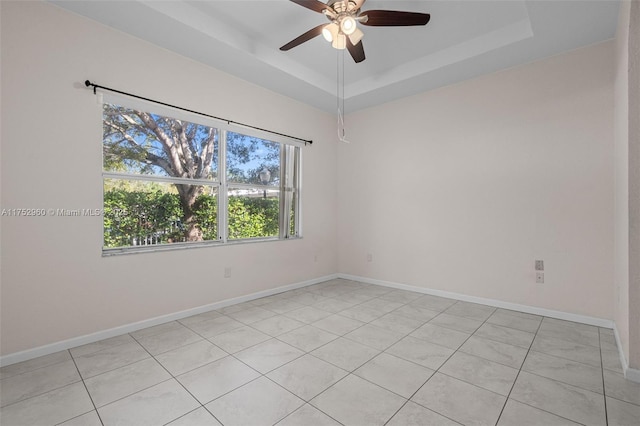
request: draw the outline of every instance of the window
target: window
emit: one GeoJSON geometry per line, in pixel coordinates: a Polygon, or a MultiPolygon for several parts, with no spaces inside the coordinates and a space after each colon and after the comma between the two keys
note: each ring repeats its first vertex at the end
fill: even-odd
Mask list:
{"type": "Polygon", "coordinates": [[[169,248],[178,248],[256,240],[285,239],[299,236],[300,170],[300,146],[264,138],[262,132],[245,130],[235,126],[170,110],[150,111],[149,105],[130,104],[125,98],[103,103],[103,168],[104,206],[103,253],[108,254],[169,248]]]}

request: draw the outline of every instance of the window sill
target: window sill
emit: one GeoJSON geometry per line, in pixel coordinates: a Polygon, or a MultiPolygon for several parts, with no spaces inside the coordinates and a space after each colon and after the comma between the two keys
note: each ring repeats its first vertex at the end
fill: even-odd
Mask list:
{"type": "Polygon", "coordinates": [[[301,240],[303,237],[293,237],[282,239],[275,237],[270,237],[266,238],[249,238],[245,239],[229,240],[225,243],[218,241],[210,241],[190,243],[182,243],[162,244],[132,247],[114,248],[102,248],[102,257],[106,257],[147,253],[193,249],[215,247],[221,247],[233,245],[237,245],[272,242],[296,240],[301,240]]]}

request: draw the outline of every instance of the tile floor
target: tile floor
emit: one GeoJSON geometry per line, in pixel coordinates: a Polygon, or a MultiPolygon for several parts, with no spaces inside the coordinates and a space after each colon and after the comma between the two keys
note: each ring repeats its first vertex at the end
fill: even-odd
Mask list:
{"type": "Polygon", "coordinates": [[[640,385],[623,379],[612,330],[427,295],[344,280],[334,280],[164,324],[13,365],[0,368],[0,422],[3,426],[36,425],[252,425],[485,425],[640,425],[640,385]]]}

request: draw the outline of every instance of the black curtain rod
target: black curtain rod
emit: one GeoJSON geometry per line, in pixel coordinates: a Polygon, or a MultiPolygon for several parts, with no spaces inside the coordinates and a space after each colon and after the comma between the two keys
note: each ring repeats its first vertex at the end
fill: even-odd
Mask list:
{"type": "Polygon", "coordinates": [[[285,137],[303,142],[306,144],[312,144],[313,140],[308,140],[258,127],[246,124],[200,112],[185,108],[159,101],[137,95],[103,86],[93,83],[89,80],[85,80],[85,87],[93,87],[94,94],[96,94],[96,89],[101,89],[151,102],[188,112],[207,117],[226,122],[229,124],[234,124],[256,130],[262,131],[276,135],[285,137]]]}

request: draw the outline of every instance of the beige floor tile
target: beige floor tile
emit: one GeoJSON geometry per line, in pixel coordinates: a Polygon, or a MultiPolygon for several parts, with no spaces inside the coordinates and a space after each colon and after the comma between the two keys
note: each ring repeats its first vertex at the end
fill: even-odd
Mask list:
{"type": "Polygon", "coordinates": [[[5,406],[36,396],[44,394],[55,389],[61,388],[81,380],[73,360],[67,360],[62,362],[33,370],[14,376],[4,379],[0,381],[0,406],[5,406]]]}
{"type": "Polygon", "coordinates": [[[462,301],[458,301],[453,305],[447,309],[446,309],[445,313],[449,314],[477,320],[484,321],[488,319],[496,309],[496,308],[490,306],[467,302],[462,301]]]}
{"type": "Polygon", "coordinates": [[[308,325],[278,336],[278,340],[285,342],[305,352],[308,352],[318,348],[338,338],[338,336],[310,325],[308,325]]]}
{"type": "Polygon", "coordinates": [[[459,426],[460,424],[435,412],[410,401],[408,401],[394,416],[385,426],[459,426]]]}
{"type": "Polygon", "coordinates": [[[604,369],[604,378],[605,392],[607,396],[638,405],[640,405],[640,383],[635,382],[625,379],[623,375],[613,371],[604,369]]]}
{"type": "Polygon", "coordinates": [[[308,401],[347,375],[348,372],[311,355],[305,355],[271,372],[266,376],[302,399],[308,401]]]}
{"type": "Polygon", "coordinates": [[[138,342],[153,356],[199,341],[203,340],[202,337],[186,327],[183,327],[168,331],[138,338],[138,342]]]}
{"type": "Polygon", "coordinates": [[[501,415],[497,426],[579,426],[579,424],[569,420],[531,406],[519,402],[512,399],[509,399],[501,415]]]}
{"type": "Polygon", "coordinates": [[[357,320],[340,315],[331,315],[313,323],[312,326],[316,327],[336,335],[342,336],[366,324],[365,323],[357,320]]]}
{"type": "Polygon", "coordinates": [[[381,328],[370,324],[367,324],[343,336],[346,338],[379,350],[384,350],[398,341],[405,335],[402,333],[396,332],[381,328]]]}
{"type": "Polygon", "coordinates": [[[281,420],[304,404],[303,401],[265,377],[261,377],[206,405],[207,409],[226,426],[242,425],[263,426],[269,426],[281,420]]]}
{"type": "Polygon", "coordinates": [[[532,350],[567,359],[590,365],[599,368],[601,367],[601,358],[600,349],[594,346],[584,345],[560,338],[542,336],[537,334],[531,347],[532,350]]]}
{"type": "Polygon", "coordinates": [[[211,343],[205,340],[201,340],[163,353],[155,357],[172,375],[177,376],[222,358],[228,355],[227,353],[211,343]]]}
{"type": "Polygon", "coordinates": [[[527,349],[475,336],[472,336],[458,349],[462,352],[470,354],[514,368],[520,369],[528,352],[527,349]]]}
{"type": "Polygon", "coordinates": [[[78,369],[84,379],[142,360],[150,357],[149,353],[137,342],[132,342],[107,348],[100,351],[85,355],[75,358],[75,362],[78,369]]]}
{"type": "Polygon", "coordinates": [[[542,317],[524,317],[520,315],[513,314],[512,311],[498,310],[491,315],[487,320],[488,323],[516,329],[532,333],[536,333],[542,321],[542,317]]]}
{"type": "Polygon", "coordinates": [[[96,407],[100,407],[117,400],[165,381],[172,377],[155,359],[150,358],[89,378],[84,382],[96,407]]]}
{"type": "Polygon", "coordinates": [[[409,336],[407,336],[386,350],[386,352],[393,355],[418,364],[433,370],[437,370],[454,352],[455,350],[409,336]]]}
{"type": "Polygon", "coordinates": [[[236,359],[232,357],[226,357],[177,377],[177,379],[200,403],[205,404],[238,387],[260,376],[260,374],[236,359]]]}
{"type": "Polygon", "coordinates": [[[167,424],[167,426],[221,426],[223,425],[214,418],[204,407],[201,407],[167,424]]]}
{"type": "Polygon", "coordinates": [[[84,386],[81,382],[77,382],[68,386],[56,389],[41,395],[4,407],[0,409],[0,416],[3,425],[18,425],[22,426],[45,425],[57,424],[94,410],[94,407],[84,386]]]}
{"type": "Polygon", "coordinates": [[[339,426],[341,424],[309,404],[306,404],[276,424],[279,426],[299,426],[303,425],[324,426],[339,426]]]}
{"type": "Polygon", "coordinates": [[[242,327],[211,337],[209,340],[223,350],[231,354],[235,353],[270,339],[271,337],[248,326],[242,326],[242,327]]]}
{"type": "Polygon", "coordinates": [[[410,336],[417,338],[446,347],[456,350],[470,337],[470,334],[435,325],[430,322],[413,331],[410,336]]]}
{"type": "Polygon", "coordinates": [[[429,323],[435,325],[446,328],[459,331],[465,333],[472,334],[481,326],[483,322],[478,320],[452,315],[446,313],[442,313],[430,320],[429,323]]]}
{"type": "Polygon", "coordinates": [[[367,425],[371,426],[384,425],[407,400],[378,386],[353,375],[349,375],[312,400],[311,404],[346,426],[355,425],[367,425]]]}
{"type": "Polygon", "coordinates": [[[404,335],[406,335],[412,332],[422,325],[423,325],[423,321],[406,317],[392,312],[381,317],[371,322],[371,325],[404,335]]]}
{"type": "Polygon", "coordinates": [[[114,425],[123,426],[127,425],[136,426],[156,425],[165,424],[176,419],[197,408],[199,404],[176,380],[172,379],[97,409],[105,426],[110,426],[114,425]]]}
{"type": "Polygon", "coordinates": [[[640,405],[631,404],[623,401],[608,397],[606,399],[607,409],[608,426],[627,426],[636,425],[639,423],[640,415],[640,405]]]}
{"type": "Polygon", "coordinates": [[[347,371],[352,371],[359,367],[378,354],[381,351],[344,338],[339,338],[311,352],[311,354],[334,365],[347,371]]]}
{"type": "Polygon", "coordinates": [[[386,353],[382,353],[377,356],[353,372],[356,375],[408,399],[434,374],[434,371],[416,364],[386,353]]]}
{"type": "Polygon", "coordinates": [[[515,381],[519,370],[478,357],[461,352],[457,352],[438,370],[440,372],[499,394],[504,396],[508,396],[515,381]]]}
{"type": "Polygon", "coordinates": [[[497,325],[485,323],[473,334],[475,336],[508,344],[521,347],[527,349],[530,347],[535,335],[535,334],[497,325]]]}
{"type": "Polygon", "coordinates": [[[65,422],[60,424],[60,426],[102,426],[102,423],[96,411],[94,410],[69,420],[65,422]]]}
{"type": "Polygon", "coordinates": [[[606,423],[605,414],[604,399],[602,395],[557,381],[521,371],[511,393],[510,398],[585,425],[602,425],[606,423]]]}
{"type": "Polygon", "coordinates": [[[83,355],[87,355],[93,353],[115,346],[121,345],[122,344],[134,342],[134,340],[132,336],[128,334],[117,336],[111,338],[105,339],[92,343],[73,348],[69,350],[69,351],[74,358],[76,358],[83,355]]]}
{"type": "Polygon", "coordinates": [[[277,315],[250,325],[254,328],[270,336],[275,337],[301,327],[306,325],[305,323],[289,318],[283,315],[277,315]]]}
{"type": "Polygon", "coordinates": [[[234,354],[235,357],[259,372],[265,374],[272,370],[277,368],[303,355],[304,352],[294,347],[276,339],[271,339],[234,354]]]}
{"type": "Polygon", "coordinates": [[[55,364],[65,361],[70,360],[71,356],[68,351],[65,350],[44,356],[6,366],[0,368],[0,380],[1,380],[37,369],[55,364]]]}
{"type": "Polygon", "coordinates": [[[444,416],[465,425],[495,425],[506,400],[505,397],[462,381],[447,376],[437,372],[412,398],[411,400],[444,416]]]}
{"type": "Polygon", "coordinates": [[[549,355],[534,351],[530,351],[522,367],[522,370],[548,378],[560,381],[568,384],[599,393],[603,393],[602,369],[593,367],[573,361],[549,355]]]}

